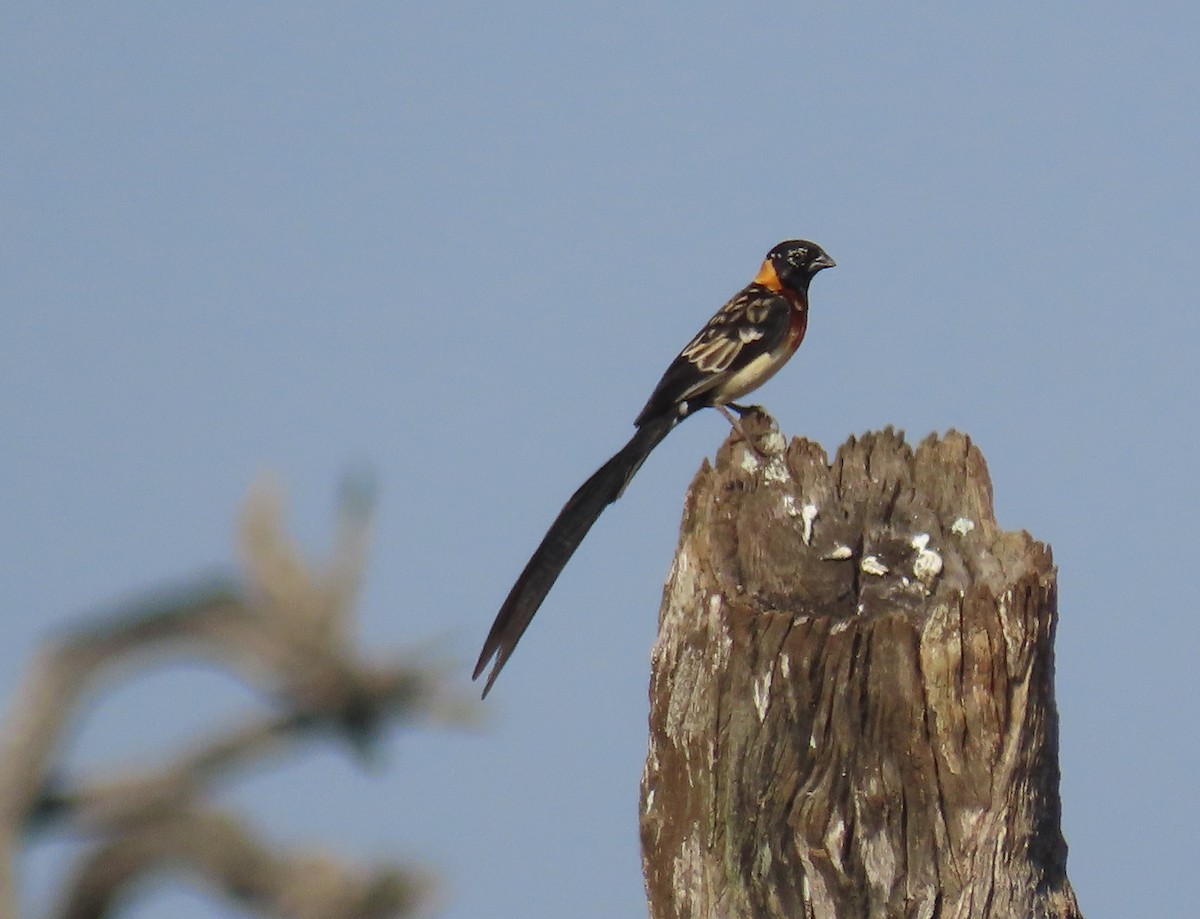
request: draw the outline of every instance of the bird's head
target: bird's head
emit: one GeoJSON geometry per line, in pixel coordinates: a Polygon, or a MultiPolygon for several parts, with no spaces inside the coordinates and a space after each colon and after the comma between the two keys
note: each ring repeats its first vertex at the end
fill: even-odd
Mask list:
{"type": "Polygon", "coordinates": [[[817,244],[804,240],[789,240],[776,245],[767,255],[755,282],[775,291],[786,289],[805,293],[813,276],[822,269],[836,266],[835,261],[817,244]]]}

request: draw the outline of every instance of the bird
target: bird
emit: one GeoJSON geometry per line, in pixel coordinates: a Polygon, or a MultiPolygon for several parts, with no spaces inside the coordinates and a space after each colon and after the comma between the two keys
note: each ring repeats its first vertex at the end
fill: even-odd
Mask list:
{"type": "Polygon", "coordinates": [[[837,264],[818,244],[805,240],[786,240],[770,249],[754,279],[720,308],[670,363],[636,419],[634,436],[570,496],[516,581],[498,613],[484,643],[472,677],[475,681],[495,659],[481,695],[485,698],[562,570],[605,508],[619,498],[651,452],[682,421],[703,408],[717,407],[743,436],[730,407],[740,414],[748,409],[734,402],[769,380],[793,355],[806,335],[809,286],[814,275],[837,264]]]}

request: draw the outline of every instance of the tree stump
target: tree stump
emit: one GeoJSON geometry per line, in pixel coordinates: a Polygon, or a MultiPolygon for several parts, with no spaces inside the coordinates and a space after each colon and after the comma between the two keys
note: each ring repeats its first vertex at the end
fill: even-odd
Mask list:
{"type": "Polygon", "coordinates": [[[1082,916],[1065,872],[1067,848],[1061,834],[1056,713],[1053,692],[1056,583],[1050,549],[1024,532],[1003,532],[996,526],[986,460],[965,434],[931,437],[914,450],[890,429],[847,441],[831,466],[821,446],[799,438],[787,446],[770,419],[759,414],[743,422],[758,451],[733,434],[719,452],[715,468],[705,462],[688,493],[677,554],[664,595],[653,658],[649,750],[642,783],[641,836],[651,919],[922,917],[926,919],[1068,919],[1082,916]]]}

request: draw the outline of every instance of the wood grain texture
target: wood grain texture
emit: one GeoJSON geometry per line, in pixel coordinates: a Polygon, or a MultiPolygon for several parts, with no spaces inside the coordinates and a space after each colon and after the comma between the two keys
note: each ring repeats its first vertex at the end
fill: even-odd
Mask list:
{"type": "Polygon", "coordinates": [[[1081,916],[1065,872],[1066,846],[1060,832],[1053,643],[1056,614],[1055,572],[1049,548],[1023,532],[1002,532],[995,523],[987,463],[968,437],[954,432],[912,448],[890,429],[846,442],[830,465],[821,446],[801,439],[786,445],[766,416],[748,416],[743,425],[765,456],[731,435],[713,467],[705,463],[688,492],[679,548],[664,596],[653,660],[649,749],[642,786],[643,857],[652,919],[755,917],[972,919],[1081,916]]]}

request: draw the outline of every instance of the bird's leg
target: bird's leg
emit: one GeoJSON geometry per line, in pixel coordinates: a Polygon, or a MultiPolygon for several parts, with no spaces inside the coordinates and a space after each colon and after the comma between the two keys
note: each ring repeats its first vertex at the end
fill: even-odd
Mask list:
{"type": "Polygon", "coordinates": [[[757,406],[743,406],[732,402],[725,404],[718,403],[715,407],[719,409],[730,423],[734,429],[754,452],[764,459],[770,458],[761,450],[756,441],[749,436],[741,425],[739,418],[734,416],[730,409],[735,410],[740,417],[750,411],[758,412],[762,410],[757,406]]]}
{"type": "Polygon", "coordinates": [[[740,417],[750,412],[761,414],[765,414],[763,407],[759,405],[744,405],[737,403],[730,402],[725,404],[735,411],[740,417]]]}

